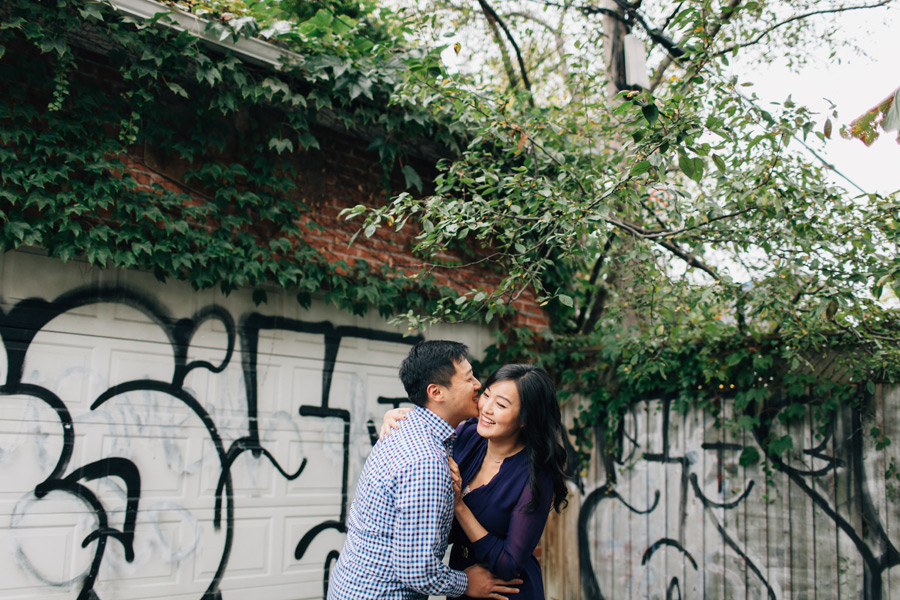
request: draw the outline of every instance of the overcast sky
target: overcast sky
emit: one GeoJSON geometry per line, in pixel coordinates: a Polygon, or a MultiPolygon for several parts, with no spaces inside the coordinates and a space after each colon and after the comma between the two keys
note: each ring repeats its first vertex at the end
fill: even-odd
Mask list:
{"type": "MultiPolygon", "coordinates": [[[[849,12],[842,17],[842,24],[870,56],[860,56],[849,50],[840,52],[830,60],[826,48],[811,49],[811,62],[799,73],[793,73],[785,67],[774,66],[763,73],[739,67],[735,71],[741,80],[755,82],[752,88],[761,99],[782,102],[790,93],[793,99],[821,113],[821,124],[830,112],[828,100],[837,105],[838,116],[832,137],[825,146],[824,155],[836,168],[867,192],[889,193],[900,190],[900,146],[897,142],[897,132],[885,133],[869,148],[857,139],[845,140],[838,133],[839,125],[845,125],[882,101],[900,86],[900,7],[893,9],[877,9],[849,12]]],[[[852,190],[844,180],[834,179],[838,183],[852,190]]]]}
{"type": "MultiPolygon", "coordinates": [[[[767,101],[783,102],[788,96],[819,114],[820,128],[831,113],[830,103],[835,103],[838,116],[833,122],[833,135],[824,148],[810,141],[817,152],[857,186],[866,192],[892,193],[900,190],[900,146],[897,142],[897,132],[885,133],[869,148],[857,139],[846,140],[839,135],[840,128],[880,103],[900,86],[900,2],[893,2],[893,7],[843,12],[839,18],[840,26],[850,38],[856,39],[859,46],[868,55],[862,56],[852,49],[839,50],[834,58],[829,58],[830,48],[808,48],[809,62],[798,72],[793,72],[784,65],[773,64],[761,70],[758,63],[733,63],[734,73],[741,82],[754,82],[752,88],[738,88],[744,91],[754,90],[764,106],[767,101]]],[[[473,59],[469,49],[465,47],[458,57],[449,48],[442,54],[446,64],[452,68],[473,59]]],[[[852,193],[860,193],[855,187],[835,174],[834,181],[852,193]]],[[[456,38],[441,41],[450,45],[456,38]]]]}

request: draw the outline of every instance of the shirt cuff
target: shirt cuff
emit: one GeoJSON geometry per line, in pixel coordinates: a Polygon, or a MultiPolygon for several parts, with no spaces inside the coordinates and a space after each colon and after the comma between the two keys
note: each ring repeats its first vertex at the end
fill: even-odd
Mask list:
{"type": "Polygon", "coordinates": [[[453,570],[450,572],[451,578],[450,582],[452,591],[448,592],[447,595],[453,597],[458,597],[464,594],[468,586],[468,578],[465,572],[453,570]]]}

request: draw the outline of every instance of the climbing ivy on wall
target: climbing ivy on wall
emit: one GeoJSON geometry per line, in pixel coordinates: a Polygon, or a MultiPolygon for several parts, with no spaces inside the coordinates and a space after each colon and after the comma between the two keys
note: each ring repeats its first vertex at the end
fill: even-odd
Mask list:
{"type": "MultiPolygon", "coordinates": [[[[816,218],[826,206],[856,207],[820,184],[821,172],[788,156],[784,141],[795,132],[811,133],[811,116],[792,105],[781,118],[745,106],[729,81],[711,86],[722,102],[708,110],[704,77],[675,82],[673,94],[627,94],[591,107],[595,121],[561,107],[534,107],[531,94],[488,94],[441,72],[436,54],[402,42],[411,23],[372,2],[335,3],[326,11],[305,2],[193,2],[195,15],[210,18],[210,32],[223,41],[248,34],[276,40],[298,54],[280,70],[255,66],[165,25],[165,14],[147,22],[131,21],[102,3],[13,0],[0,7],[0,77],[6,88],[0,109],[0,234],[5,250],[35,244],[64,261],[83,255],[92,265],[149,268],[161,279],[182,278],[198,288],[259,288],[273,284],[296,291],[305,305],[314,294],[357,314],[374,305],[383,314],[420,319],[489,318],[506,310],[508,298],[530,286],[538,289],[552,318],[552,332],[502,328],[482,371],[507,361],[529,360],[545,365],[556,376],[564,402],[575,398],[581,407],[574,431],[586,452],[596,425],[615,425],[631,402],[664,394],[683,407],[733,398],[737,413],[731,426],[757,433],[775,455],[790,449],[791,439],[767,437],[773,419],[799,419],[811,401],[825,422],[835,407],[873,393],[875,382],[898,381],[896,315],[854,295],[874,276],[876,299],[896,269],[882,266],[871,234],[847,224],[842,230],[816,218]],[[379,228],[417,227],[419,251],[436,263],[448,247],[498,250],[508,289],[474,289],[463,295],[439,288],[429,271],[410,279],[386,265],[331,263],[307,240],[319,227],[314,208],[302,202],[303,157],[317,150],[322,130],[315,124],[324,117],[349,129],[366,127],[384,168],[383,187],[396,199],[375,211],[351,209],[346,216],[362,216],[361,240],[379,228]],[[731,216],[754,215],[721,235],[747,234],[746,247],[761,245],[783,256],[749,288],[721,276],[715,285],[671,284],[658,267],[659,246],[685,254],[703,244],[692,232],[724,224],[720,198],[735,202],[731,216]],[[400,188],[422,190],[423,180],[403,154],[411,139],[430,139],[447,151],[427,201],[400,188]],[[148,188],[128,171],[128,156],[149,152],[160,162],[180,165],[179,186],[148,188]],[[817,285],[805,299],[801,276],[822,240],[840,250],[851,235],[854,242],[823,271],[835,286],[817,285]],[[706,174],[722,189],[704,196],[681,230],[657,230],[661,223],[679,222],[686,191],[706,174]],[[74,60],[85,40],[102,45],[103,67],[115,76],[102,84],[81,71],[91,64],[74,60]],[[584,139],[624,141],[632,153],[585,151],[584,139]],[[764,122],[772,130],[751,139],[736,133],[764,122]],[[735,147],[701,144],[705,132],[716,133],[735,147]],[[673,186],[680,202],[663,202],[659,183],[673,186]],[[784,242],[772,238],[768,226],[789,223],[784,242]],[[744,323],[722,319],[739,307],[751,317],[744,323]],[[827,377],[816,371],[821,357],[836,360],[827,377]],[[848,255],[867,269],[845,273],[848,255]],[[668,242],[670,234],[688,236],[681,247],[668,242]]],[[[896,202],[873,198],[886,240],[897,236],[896,202]]],[[[698,70],[710,60],[698,50],[698,70]]]]}
{"type": "MultiPolygon", "coordinates": [[[[159,279],[183,278],[199,289],[219,286],[224,292],[256,286],[255,301],[266,298],[261,286],[274,283],[299,292],[298,299],[307,305],[315,292],[342,308],[361,314],[372,304],[388,315],[399,309],[422,309],[438,288],[431,278],[408,279],[385,265],[331,263],[307,241],[306,233],[320,229],[315,214],[303,200],[302,171],[307,154],[319,148],[316,118],[325,111],[343,127],[374,127],[380,132],[371,146],[381,154],[386,190],[396,183],[398,171],[409,184],[422,184],[418,174],[406,164],[398,139],[425,138],[453,145],[452,133],[435,120],[426,122],[402,107],[388,108],[390,95],[406,66],[420,59],[385,46],[373,53],[374,42],[358,31],[354,45],[341,44],[332,29],[350,27],[321,17],[294,46],[306,52],[281,70],[254,66],[185,32],[165,26],[165,13],[147,22],[126,18],[103,3],[14,1],[0,9],[0,77],[5,89],[0,109],[0,231],[4,249],[39,245],[64,262],[80,255],[96,266],[151,269],[159,279]],[[129,155],[142,153],[181,170],[178,185],[148,187],[128,170],[129,155]],[[99,45],[98,66],[110,79],[86,78],[83,45],[99,45]]],[[[222,39],[240,34],[240,27],[229,27],[222,39]]]]}

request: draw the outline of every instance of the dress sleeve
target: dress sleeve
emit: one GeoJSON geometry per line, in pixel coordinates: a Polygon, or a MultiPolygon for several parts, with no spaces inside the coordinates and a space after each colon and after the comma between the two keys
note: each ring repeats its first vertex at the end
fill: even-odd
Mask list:
{"type": "Polygon", "coordinates": [[[403,584],[423,594],[434,595],[460,596],[465,592],[468,582],[466,574],[449,568],[436,555],[435,548],[440,547],[447,532],[446,525],[449,519],[445,509],[452,500],[449,471],[436,460],[427,460],[401,469],[396,480],[396,507],[397,511],[392,548],[392,562],[398,577],[403,584]]]}
{"type": "Polygon", "coordinates": [[[480,539],[470,544],[478,561],[486,564],[488,569],[496,576],[508,580],[519,576],[526,561],[533,553],[542,535],[552,502],[552,483],[549,476],[541,477],[541,501],[534,511],[528,512],[524,508],[532,499],[530,485],[526,484],[520,497],[511,514],[507,536],[503,538],[489,533],[480,539]]]}

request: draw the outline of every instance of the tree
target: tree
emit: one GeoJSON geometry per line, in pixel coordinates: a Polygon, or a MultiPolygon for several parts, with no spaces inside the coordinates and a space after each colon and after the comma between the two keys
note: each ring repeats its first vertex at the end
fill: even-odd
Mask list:
{"type": "MultiPolygon", "coordinates": [[[[56,28],[40,5],[20,0],[4,21],[0,45],[32,43],[50,55],[44,74],[9,61],[15,76],[46,87],[54,125],[32,138],[25,102],[12,102],[2,117],[8,140],[37,144],[63,130],[71,133],[60,149],[91,164],[145,139],[181,153],[200,152],[207,139],[178,142],[177,125],[149,119],[160,99],[184,98],[199,121],[235,112],[235,97],[257,112],[275,111],[290,130],[248,128],[247,165],[266,157],[252,172],[257,194],[243,194],[225,168],[198,172],[196,178],[222,200],[196,207],[167,194],[162,218],[193,238],[173,250],[168,230],[93,227],[91,236],[69,223],[94,209],[72,198],[91,198],[97,207],[135,212],[160,201],[116,180],[107,193],[70,194],[72,187],[92,184],[47,168],[42,152],[6,152],[4,245],[41,244],[60,259],[82,251],[93,264],[148,265],[160,276],[188,277],[197,287],[255,286],[273,279],[303,296],[322,291],[350,311],[366,305],[356,290],[342,292],[345,273],[305,247],[294,223],[305,211],[278,170],[282,151],[316,145],[309,125],[325,111],[346,123],[379,131],[374,143],[388,172],[403,160],[404,140],[428,138],[439,142],[443,158],[428,193],[419,173],[402,163],[408,189],[381,207],[358,206],[345,214],[361,221],[360,234],[371,236],[379,227],[413,229],[427,273],[476,264],[498,270],[501,283],[416,303],[398,272],[360,267],[368,301],[383,310],[401,308],[412,328],[436,320],[493,319],[509,312],[512,299],[534,289],[553,317],[550,332],[501,328],[492,360],[538,360],[555,373],[564,393],[584,400],[579,426],[616,418],[632,400],[656,393],[702,403],[733,393],[744,427],[757,427],[774,404],[813,399],[826,411],[849,396],[856,386],[898,380],[898,316],[880,301],[888,290],[900,291],[900,264],[896,247],[900,218],[897,196],[851,195],[827,182],[825,166],[798,152],[795,140],[815,147],[833,127],[787,97],[778,107],[765,107],[725,69],[734,56],[753,55],[761,66],[782,48],[792,60],[803,61],[803,42],[840,39],[834,21],[842,12],[887,5],[891,0],[851,6],[820,0],[788,3],[694,0],[592,4],[549,0],[431,0],[412,7],[374,2],[192,3],[192,10],[210,17],[218,36],[259,35],[292,49],[300,58],[281,75],[253,72],[233,59],[217,65],[186,36],[116,21],[104,5],[59,5],[56,28]],[[84,21],[108,28],[140,61],[122,61],[122,76],[147,82],[154,93],[124,97],[114,112],[93,110],[88,96],[67,99],[70,71],[65,41],[56,31],[76,30],[84,21]],[[458,20],[468,26],[459,44],[483,56],[469,71],[448,69],[432,39],[458,20]],[[644,43],[653,74],[645,90],[623,80],[618,43],[632,47],[644,43]],[[253,212],[229,209],[233,198],[271,214],[272,230],[241,236],[253,212]],[[121,128],[119,137],[100,149],[89,147],[74,110],[97,130],[121,128]],[[235,226],[210,232],[190,225],[222,214],[235,226]],[[201,270],[183,262],[195,246],[210,250],[201,270]],[[824,359],[838,362],[828,377],[818,377],[824,359]],[[297,267],[300,258],[317,266],[313,276],[297,267]],[[447,248],[466,261],[448,262],[447,248]],[[35,187],[35,176],[52,178],[35,187]]],[[[103,182],[111,182],[112,162],[102,165],[103,182]]]]}
{"type": "Polygon", "coordinates": [[[829,409],[857,385],[873,381],[897,381],[897,315],[879,302],[887,289],[900,291],[897,237],[900,220],[896,196],[853,195],[827,182],[826,166],[798,150],[798,143],[815,146],[831,134],[832,125],[787,98],[776,108],[764,108],[742,83],[726,75],[730,59],[749,54],[763,66],[779,52],[801,65],[804,43],[840,40],[840,13],[886,6],[890,1],[848,5],[831,2],[611,2],[603,4],[552,2],[431,2],[422,35],[438,34],[447,16],[471,25],[460,37],[487,58],[473,73],[413,69],[397,97],[432,109],[433,114],[465,124],[469,141],[460,156],[442,161],[432,196],[403,193],[383,208],[350,210],[348,217],[365,213],[365,226],[419,227],[418,249],[429,261],[428,270],[466,267],[439,260],[446,247],[471,248],[471,264],[491,263],[506,276],[500,286],[490,289],[473,286],[468,295],[443,299],[436,313],[406,315],[416,324],[433,319],[493,318],[526,288],[535,288],[555,318],[541,345],[523,332],[509,332],[500,340],[510,356],[525,354],[550,366],[571,392],[588,399],[580,421],[585,425],[610,416],[644,393],[673,393],[686,402],[726,393],[738,395],[737,407],[764,413],[766,403],[813,397],[829,409]],[[653,73],[648,90],[629,86],[616,63],[601,60],[604,44],[617,44],[625,32],[644,42],[653,73]],[[823,359],[840,356],[836,375],[817,377],[823,359]],[[611,81],[617,91],[612,99],[606,92],[611,81]]]}

